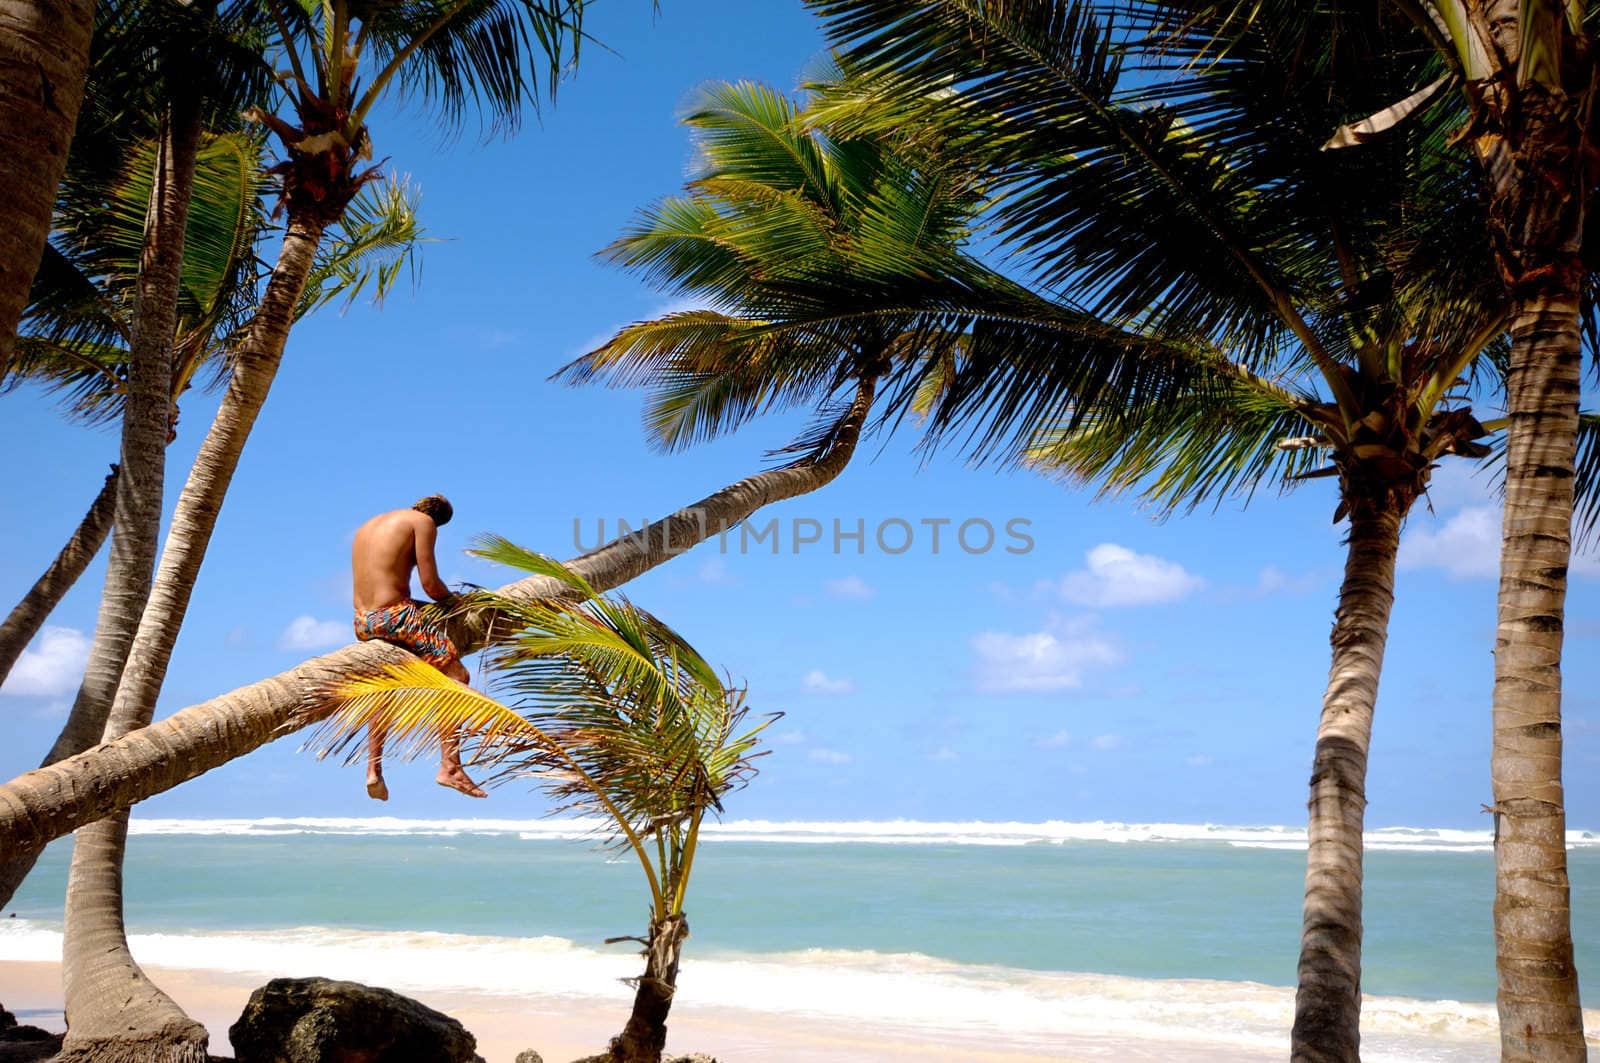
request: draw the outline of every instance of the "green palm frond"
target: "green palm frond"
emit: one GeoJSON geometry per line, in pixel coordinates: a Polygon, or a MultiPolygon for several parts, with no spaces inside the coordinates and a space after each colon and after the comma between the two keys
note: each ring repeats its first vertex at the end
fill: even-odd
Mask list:
{"type": "Polygon", "coordinates": [[[1077,483],[1097,484],[1102,496],[1133,492],[1162,514],[1240,493],[1248,495],[1264,481],[1276,480],[1281,490],[1295,486],[1296,478],[1327,462],[1317,440],[1324,428],[1312,415],[1318,404],[1237,367],[1218,363],[1193,386],[1131,419],[1118,410],[1094,411],[1078,421],[1043,430],[1025,455],[1026,464],[1077,483]],[[1279,446],[1293,439],[1297,445],[1279,446]]]}
{"type": "Polygon", "coordinates": [[[541,98],[553,98],[564,75],[576,62],[585,36],[582,26],[587,0],[401,0],[364,2],[330,8],[303,8],[299,18],[300,32],[313,37],[310,49],[315,66],[323,71],[343,61],[344,49],[357,44],[372,63],[371,82],[358,97],[352,110],[353,129],[363,123],[373,104],[397,81],[400,97],[416,97],[452,127],[458,127],[470,107],[476,107],[496,129],[514,129],[524,105],[538,106],[541,98]],[[343,21],[328,17],[329,10],[347,15],[343,21]]]}
{"type": "Polygon", "coordinates": [[[419,245],[433,239],[425,236],[418,214],[419,193],[405,178],[391,178],[365,185],[346,209],[338,227],[321,246],[295,313],[300,318],[342,296],[346,310],[370,287],[373,305],[380,305],[404,272],[415,278],[419,269],[419,245]]]}
{"type": "Polygon", "coordinates": [[[1577,538],[1579,547],[1590,548],[1596,543],[1596,529],[1600,522],[1600,413],[1580,413],[1577,440],[1574,517],[1573,523],[1578,532],[1577,538]]]}

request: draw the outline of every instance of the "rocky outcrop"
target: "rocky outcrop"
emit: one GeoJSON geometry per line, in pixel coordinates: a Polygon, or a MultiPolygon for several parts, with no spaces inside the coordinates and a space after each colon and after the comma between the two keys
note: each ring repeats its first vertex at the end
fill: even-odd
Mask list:
{"type": "Polygon", "coordinates": [[[476,1053],[476,1039],[459,1022],[416,1001],[386,989],[321,978],[280,978],[255,991],[229,1034],[238,1063],[484,1063],[476,1053]]]}
{"type": "Polygon", "coordinates": [[[61,1047],[63,1035],[50,1033],[38,1027],[19,1024],[15,1017],[0,1005],[0,1063],[34,1063],[54,1057],[61,1047]]]}

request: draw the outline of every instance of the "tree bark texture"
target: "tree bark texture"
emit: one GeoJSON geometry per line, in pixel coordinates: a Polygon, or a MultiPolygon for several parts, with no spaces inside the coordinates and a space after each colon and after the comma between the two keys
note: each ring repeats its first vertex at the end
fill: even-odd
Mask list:
{"type": "MultiPolygon", "coordinates": [[[[59,1060],[141,1060],[205,1063],[207,1033],[143,975],[128,950],[122,919],[122,862],[127,826],[126,812],[85,827],[76,836],[66,895],[63,970],[68,1031],[59,1060]]],[[[143,402],[159,395],[163,419],[154,474],[144,486],[142,519],[150,522],[140,543],[149,553],[141,558],[147,589],[155,561],[163,493],[161,471],[170,423],[171,376],[185,235],[202,126],[199,100],[177,99],[162,122],[146,235],[141,255],[130,362],[161,367],[161,372],[150,371],[148,386],[153,388],[159,376],[160,392],[130,389],[143,402]]],[[[131,728],[116,715],[116,689],[101,711],[109,714],[102,739],[115,739],[131,728]]],[[[142,601],[133,630],[149,605],[142,601]]],[[[127,680],[124,666],[118,684],[127,680]]]]}
{"type": "Polygon", "coordinates": [[[49,234],[57,188],[61,179],[84,91],[94,14],[94,0],[0,0],[0,190],[0,322],[0,378],[7,373],[18,327],[49,234]]]}
{"type": "Polygon", "coordinates": [[[1496,824],[1496,896],[1494,910],[1503,1061],[1580,1061],[1587,1058],[1572,941],[1562,776],[1561,672],[1581,365],[1578,297],[1562,298],[1547,296],[1526,301],[1513,321],[1503,539],[1496,639],[1491,770],[1496,824]]]}
{"type": "Polygon", "coordinates": [[[1365,787],[1371,732],[1394,593],[1394,573],[1402,512],[1395,506],[1372,508],[1357,506],[1352,514],[1345,571],[1331,640],[1332,660],[1321,715],[1310,784],[1307,868],[1295,1017],[1291,1039],[1291,1059],[1307,1063],[1359,1063],[1360,1033],[1363,853],[1365,787]]]}
{"type": "Polygon", "coordinates": [[[685,916],[680,913],[652,923],[645,948],[646,968],[638,983],[632,1008],[622,1033],[611,1041],[609,1050],[614,1063],[660,1063],[667,1038],[667,1019],[675,993],[683,942],[689,936],[685,916]]]}

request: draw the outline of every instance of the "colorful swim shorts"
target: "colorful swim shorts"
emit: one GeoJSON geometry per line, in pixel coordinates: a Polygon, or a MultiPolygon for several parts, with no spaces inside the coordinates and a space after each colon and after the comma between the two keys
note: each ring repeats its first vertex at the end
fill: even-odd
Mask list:
{"type": "Polygon", "coordinates": [[[402,646],[441,670],[460,659],[453,644],[437,623],[424,616],[425,603],[412,600],[369,612],[356,612],[354,620],[355,635],[359,641],[380,640],[402,646]]]}

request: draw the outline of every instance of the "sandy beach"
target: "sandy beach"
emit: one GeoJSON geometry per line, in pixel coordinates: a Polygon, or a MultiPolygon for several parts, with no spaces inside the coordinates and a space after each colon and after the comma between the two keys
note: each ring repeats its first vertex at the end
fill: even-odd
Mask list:
{"type": "MultiPolygon", "coordinates": [[[[1134,1063],[1219,1063],[1223,1060],[1276,1058],[1272,1053],[1241,1055],[1236,1049],[1223,1053],[1197,1046],[1090,1039],[1057,1047],[1006,1047],[976,1040],[925,1039],[903,1030],[883,1031],[825,1020],[683,1004],[675,1008],[670,1023],[668,1053],[706,1052],[724,1063],[783,1060],[787,1063],[876,1063],[880,1061],[945,1060],[975,1063],[1059,1063],[1112,1059],[1134,1063]]],[[[488,1063],[513,1063],[518,1052],[534,1047],[548,1063],[563,1063],[596,1052],[620,1026],[625,1013],[605,1002],[543,996],[520,999],[464,993],[408,994],[460,1020],[478,1039],[478,1051],[488,1063]]],[[[262,978],[238,973],[149,967],[151,977],[212,1033],[211,1051],[231,1054],[226,1032],[262,978]]],[[[23,1022],[54,1030],[63,1029],[59,963],[10,962],[0,965],[0,1001],[23,1022]]]]}

